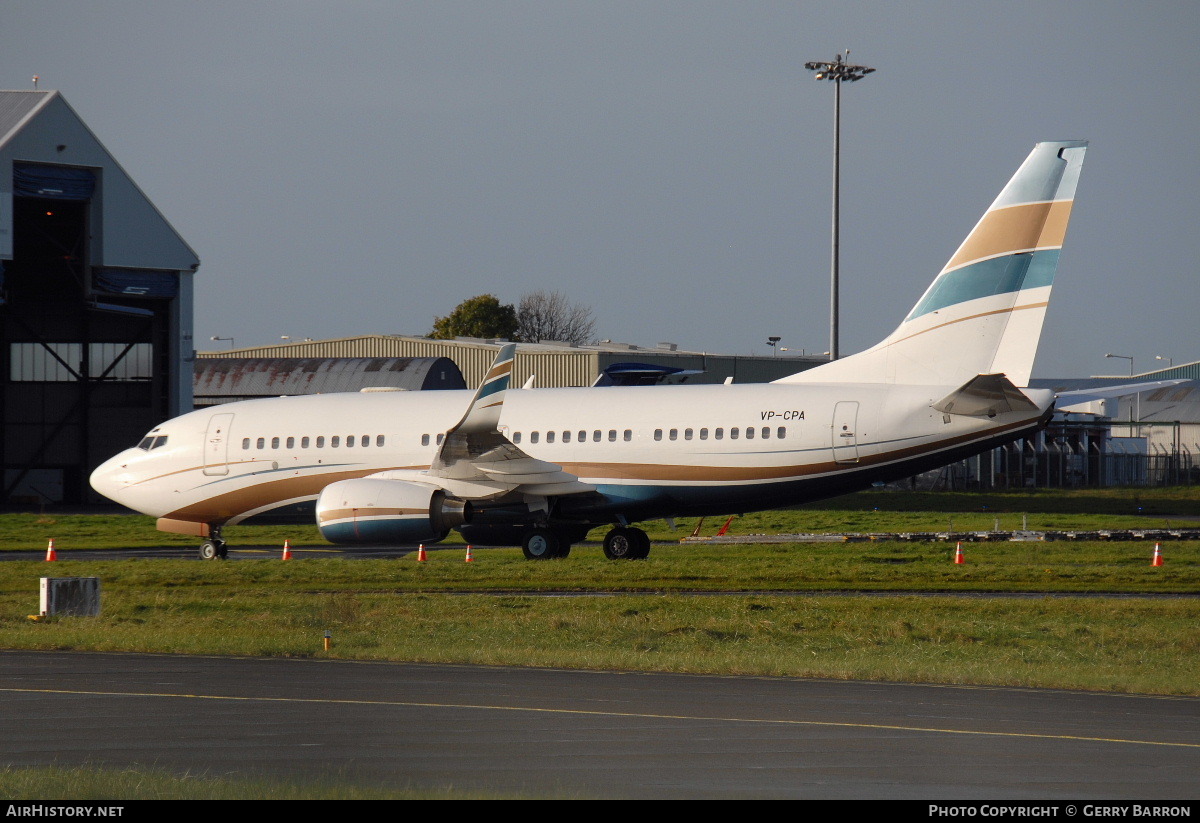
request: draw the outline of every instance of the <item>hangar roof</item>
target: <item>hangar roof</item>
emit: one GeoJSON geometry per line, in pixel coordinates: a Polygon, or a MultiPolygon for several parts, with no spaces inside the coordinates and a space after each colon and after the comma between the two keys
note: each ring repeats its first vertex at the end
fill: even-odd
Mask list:
{"type": "Polygon", "coordinates": [[[387,388],[409,390],[463,389],[467,386],[460,371],[452,361],[444,357],[410,358],[204,358],[195,360],[194,398],[197,406],[263,397],[359,391],[365,388],[387,388]]]}

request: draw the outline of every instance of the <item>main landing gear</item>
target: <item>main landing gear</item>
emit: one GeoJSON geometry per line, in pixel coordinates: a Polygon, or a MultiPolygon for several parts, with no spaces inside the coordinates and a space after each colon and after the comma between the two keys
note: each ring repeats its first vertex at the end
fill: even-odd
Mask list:
{"type": "Polygon", "coordinates": [[[220,527],[210,527],[210,537],[201,543],[199,549],[199,557],[203,560],[226,559],[228,551],[225,541],[220,537],[220,527]]]}
{"type": "MultiPolygon", "coordinates": [[[[567,557],[570,553],[572,535],[546,527],[535,527],[525,532],[522,541],[522,548],[525,558],[531,560],[540,560],[567,557]]],[[[605,556],[609,559],[646,559],[650,550],[650,541],[648,535],[641,529],[623,526],[612,528],[604,538],[603,549],[605,556]]],[[[582,540],[582,532],[574,538],[582,540]]]]}
{"type": "Polygon", "coordinates": [[[644,559],[648,556],[650,549],[650,541],[648,535],[639,528],[622,526],[611,529],[604,538],[603,549],[605,556],[609,559],[644,559]]]}
{"type": "Polygon", "coordinates": [[[571,547],[570,542],[562,535],[551,529],[538,527],[531,529],[525,533],[522,542],[523,553],[526,559],[533,560],[563,558],[569,555],[571,547]]]}

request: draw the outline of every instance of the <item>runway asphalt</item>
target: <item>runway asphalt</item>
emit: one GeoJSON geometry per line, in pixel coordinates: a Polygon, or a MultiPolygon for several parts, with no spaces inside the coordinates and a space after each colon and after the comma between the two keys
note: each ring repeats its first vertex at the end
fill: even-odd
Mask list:
{"type": "Polygon", "coordinates": [[[1078,801],[1195,799],[1200,796],[1200,699],[1102,694],[1027,689],[938,686],[757,677],[727,677],[361,662],[0,651],[0,757],[7,766],[68,765],[149,766],[194,774],[319,779],[403,788],[438,788],[535,798],[1012,800],[1078,801]]]}

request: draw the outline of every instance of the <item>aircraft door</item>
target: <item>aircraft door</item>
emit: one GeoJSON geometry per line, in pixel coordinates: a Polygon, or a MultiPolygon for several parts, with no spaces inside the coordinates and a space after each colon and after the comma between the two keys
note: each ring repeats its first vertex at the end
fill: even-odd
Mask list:
{"type": "Polygon", "coordinates": [[[857,416],[859,403],[855,401],[842,401],[835,404],[832,432],[832,450],[835,463],[857,463],[859,459],[856,430],[857,416]]]}
{"type": "Polygon", "coordinates": [[[207,429],[204,446],[204,463],[203,474],[211,476],[223,476],[229,474],[228,459],[228,448],[229,434],[234,415],[230,413],[221,413],[211,416],[207,429]]]}

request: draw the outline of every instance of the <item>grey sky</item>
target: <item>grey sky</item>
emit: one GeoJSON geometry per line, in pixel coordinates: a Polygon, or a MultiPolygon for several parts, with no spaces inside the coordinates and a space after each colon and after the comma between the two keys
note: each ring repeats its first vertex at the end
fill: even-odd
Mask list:
{"type": "Polygon", "coordinates": [[[577,2],[242,2],[0,0],[0,88],[58,88],[198,254],[196,332],[198,348],[215,348],[210,336],[234,337],[239,346],[276,343],[281,335],[318,338],[378,333],[423,334],[460,300],[489,291],[508,303],[535,289],[557,289],[593,308],[602,338],[731,353],[766,353],[769,334],[794,351],[828,348],[829,216],[833,91],[802,68],[805,60],[829,60],[843,48],[878,72],[843,89],[842,352],[874,344],[898,323],[1037,140],[1091,139],[1035,376],[1125,373],[1127,361],[1103,359],[1106,351],[1134,356],[1137,369],[1200,358],[1200,154],[1197,150],[1200,5],[1194,2],[577,2]]]}

